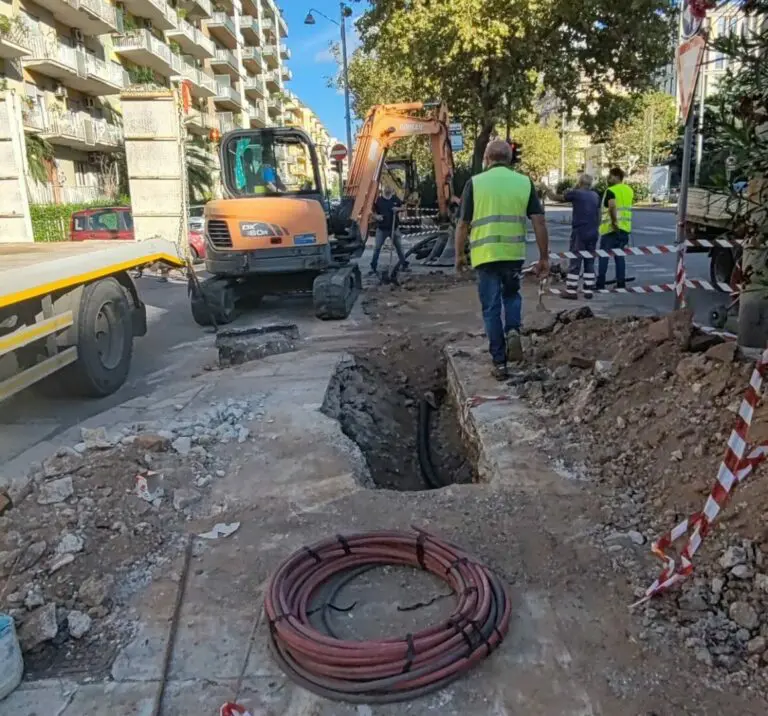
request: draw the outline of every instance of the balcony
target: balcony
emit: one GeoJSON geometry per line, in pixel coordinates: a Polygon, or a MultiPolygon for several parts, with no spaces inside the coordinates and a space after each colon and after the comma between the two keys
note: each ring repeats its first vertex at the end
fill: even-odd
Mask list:
{"type": "Polygon", "coordinates": [[[216,118],[219,131],[223,134],[238,128],[238,125],[236,124],[233,112],[217,112],[216,118]]]}
{"type": "Polygon", "coordinates": [[[281,90],[282,85],[279,71],[273,70],[265,73],[265,77],[267,88],[270,91],[276,92],[281,90]]]}
{"type": "Polygon", "coordinates": [[[117,32],[118,28],[117,14],[115,8],[102,0],[40,0],[37,4],[51,12],[56,20],[69,27],[77,28],[87,35],[98,35],[117,32]]]}
{"type": "MultiPolygon", "coordinates": [[[[241,111],[244,105],[242,95],[227,82],[221,82],[221,76],[216,76],[216,93],[214,100],[218,107],[228,110],[235,111],[241,111]]],[[[229,80],[229,76],[222,79],[229,80]]]]}
{"type": "Polygon", "coordinates": [[[53,145],[64,146],[83,151],[108,151],[117,149],[122,145],[123,137],[121,128],[102,119],[93,117],[83,112],[44,113],[39,107],[23,109],[22,118],[24,128],[39,134],[53,145]]]}
{"type": "Polygon", "coordinates": [[[280,52],[280,56],[285,60],[290,60],[292,55],[291,51],[286,44],[280,44],[279,48],[280,52]]]}
{"type": "Polygon", "coordinates": [[[127,11],[135,16],[151,19],[154,28],[165,31],[176,27],[178,20],[175,10],[169,6],[166,0],[124,0],[124,4],[127,11]]]}
{"type": "Polygon", "coordinates": [[[30,55],[29,42],[29,32],[21,19],[18,17],[10,21],[10,26],[6,32],[0,32],[0,58],[13,60],[30,55]]]}
{"type": "Polygon", "coordinates": [[[260,49],[255,47],[244,47],[242,50],[242,58],[244,67],[255,74],[260,74],[264,66],[262,54],[260,49]]]}
{"type": "Polygon", "coordinates": [[[246,77],[243,82],[243,89],[246,96],[259,99],[264,99],[266,94],[264,88],[264,84],[262,78],[252,77],[246,77]]]}
{"type": "Polygon", "coordinates": [[[229,49],[235,49],[238,43],[237,33],[232,19],[225,12],[214,12],[211,20],[206,23],[210,34],[222,44],[229,49]]]}
{"type": "Polygon", "coordinates": [[[234,53],[226,49],[217,48],[215,51],[215,57],[210,60],[210,65],[216,74],[227,74],[235,81],[239,79],[240,75],[238,68],[237,58],[235,57],[234,53]]]}
{"type": "Polygon", "coordinates": [[[244,39],[244,41],[252,45],[261,45],[261,39],[258,22],[257,18],[249,15],[243,15],[240,19],[240,29],[244,39]]]}
{"type": "Polygon", "coordinates": [[[251,127],[263,127],[267,125],[268,119],[266,114],[260,102],[259,104],[255,105],[249,104],[247,108],[247,112],[250,120],[251,127]]]}
{"type": "Polygon", "coordinates": [[[287,68],[283,67],[281,71],[281,75],[282,79],[284,82],[293,80],[293,74],[291,70],[287,68]]]}
{"type": "Polygon", "coordinates": [[[146,66],[166,78],[179,69],[177,56],[172,53],[168,45],[155,37],[146,29],[136,30],[114,39],[114,51],[123,57],[140,66],[146,66]]]}
{"type": "Polygon", "coordinates": [[[187,11],[188,17],[199,18],[210,18],[213,13],[213,9],[210,0],[183,0],[178,5],[187,11]]]}
{"type": "Polygon", "coordinates": [[[198,59],[207,59],[213,57],[215,53],[215,47],[212,41],[199,30],[183,19],[179,18],[177,23],[177,27],[166,32],[166,37],[179,45],[184,53],[198,59]]]}
{"type": "Polygon", "coordinates": [[[266,18],[262,18],[261,28],[266,38],[271,39],[273,42],[277,40],[275,32],[275,24],[273,20],[266,18]]]}
{"type": "Polygon", "coordinates": [[[189,131],[194,134],[206,136],[211,130],[217,126],[215,117],[212,113],[192,108],[186,118],[186,126],[189,131]]]}
{"type": "Polygon", "coordinates": [[[277,47],[274,45],[265,45],[262,49],[262,55],[268,69],[277,69],[279,66],[279,61],[277,51],[277,47]]]}
{"type": "Polygon", "coordinates": [[[282,111],[281,102],[277,99],[269,99],[267,102],[267,108],[268,112],[271,117],[279,117],[282,111]]]}
{"type": "Polygon", "coordinates": [[[281,12],[278,11],[277,16],[280,37],[288,37],[288,26],[287,22],[283,16],[281,12]]]}
{"type": "Polygon", "coordinates": [[[56,39],[50,40],[41,36],[31,36],[29,43],[30,55],[23,60],[23,64],[26,69],[57,79],[63,84],[90,95],[100,95],[119,94],[126,84],[126,73],[119,64],[104,61],[80,49],[76,49],[56,39]]]}
{"type": "Polygon", "coordinates": [[[193,97],[199,99],[206,99],[215,96],[217,92],[216,84],[214,78],[189,63],[183,59],[180,73],[182,77],[190,82],[190,90],[193,97]]]}

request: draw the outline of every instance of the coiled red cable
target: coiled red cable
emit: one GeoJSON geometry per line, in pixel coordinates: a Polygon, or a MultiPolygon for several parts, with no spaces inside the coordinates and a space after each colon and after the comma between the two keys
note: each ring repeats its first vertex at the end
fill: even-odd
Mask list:
{"type": "Polygon", "coordinates": [[[270,627],[270,647],[276,661],[295,682],[325,698],[356,703],[387,703],[415,698],[442,688],[469,670],[498,647],[508,630],[511,606],[504,585],[492,572],[458,548],[423,531],[412,532],[374,532],[327,539],[297,551],[280,566],[270,581],[265,600],[265,608],[270,627]],[[313,597],[321,586],[334,579],[382,565],[402,565],[425,569],[449,584],[455,593],[457,604],[451,616],[440,624],[402,638],[367,641],[345,641],[317,630],[310,622],[313,597]]]}

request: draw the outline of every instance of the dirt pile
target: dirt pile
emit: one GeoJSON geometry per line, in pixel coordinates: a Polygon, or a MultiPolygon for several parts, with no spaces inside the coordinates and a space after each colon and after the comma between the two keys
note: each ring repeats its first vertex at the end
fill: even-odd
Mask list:
{"type": "Polygon", "coordinates": [[[198,505],[214,480],[226,476],[226,460],[218,455],[217,446],[231,442],[245,442],[251,434],[247,424],[264,414],[259,400],[217,404],[190,419],[179,418],[162,425],[132,425],[113,435],[102,429],[82,430],[82,443],[62,449],[33,471],[28,489],[0,519],[0,609],[15,618],[25,656],[26,671],[36,677],[81,669],[95,672],[106,670],[128,627],[121,619],[119,607],[124,599],[150,579],[152,570],[167,562],[174,553],[181,524],[195,516],[198,505]]]}
{"type": "MultiPolygon", "coordinates": [[[[689,313],[679,312],[660,320],[631,318],[612,320],[592,317],[583,310],[539,315],[529,331],[527,348],[535,366],[520,390],[548,427],[548,450],[562,460],[569,477],[593,480],[603,501],[604,527],[594,537],[615,570],[626,572],[639,597],[658,574],[661,563],[648,557],[648,543],[703,507],[716,476],[734,420],[755,364],[737,356],[733,345],[694,332],[689,313]]],[[[726,669],[731,680],[744,681],[751,674],[768,668],[768,484],[760,480],[759,476],[746,482],[737,492],[696,556],[694,576],[679,591],[653,601],[644,612],[642,638],[653,632],[673,637],[691,648],[702,663],[726,669]]],[[[758,443],[768,437],[768,409],[762,403],[755,415],[749,441],[758,443]]]]}

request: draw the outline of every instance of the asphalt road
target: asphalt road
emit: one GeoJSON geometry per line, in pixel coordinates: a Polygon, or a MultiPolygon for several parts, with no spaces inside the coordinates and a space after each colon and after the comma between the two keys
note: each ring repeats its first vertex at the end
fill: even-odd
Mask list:
{"type": "MultiPolygon", "coordinates": [[[[161,381],[201,371],[205,363],[214,360],[213,337],[195,324],[191,317],[185,282],[160,283],[155,277],[138,279],[137,285],[148,310],[149,333],[136,341],[132,368],[126,385],[114,395],[100,400],[52,399],[29,390],[0,405],[0,462],[10,459],[33,444],[133,398],[149,394],[161,381]]],[[[674,298],[672,293],[651,295],[599,295],[593,301],[594,310],[601,315],[661,315],[673,309],[674,298]]],[[[314,320],[310,301],[306,297],[269,300],[258,312],[262,320],[286,320],[296,322],[304,334],[322,334],[333,329],[314,320]]],[[[676,217],[671,213],[652,211],[637,211],[634,220],[633,245],[640,246],[674,243],[676,217]]],[[[634,286],[672,282],[674,278],[675,255],[633,257],[628,259],[628,276],[635,276],[634,286]]],[[[548,206],[547,215],[551,238],[551,249],[555,252],[567,250],[570,236],[569,209],[548,206]]],[[[726,303],[725,294],[691,291],[688,300],[695,310],[697,322],[707,323],[710,308],[726,303]]],[[[708,257],[702,254],[689,256],[687,263],[689,278],[708,278],[708,257]]],[[[365,273],[370,261],[370,248],[359,262],[365,273]]],[[[536,246],[531,242],[528,247],[528,259],[537,259],[536,246]]],[[[386,248],[380,264],[383,268],[390,259],[386,248]]]]}
{"type": "MultiPolygon", "coordinates": [[[[599,312],[611,315],[634,313],[640,315],[662,315],[674,308],[674,294],[670,293],[634,295],[608,294],[598,295],[594,300],[595,307],[599,312]]],[[[634,213],[631,245],[635,247],[674,244],[676,235],[676,216],[673,212],[654,210],[638,210],[634,213]]],[[[627,257],[627,276],[636,278],[628,286],[637,287],[675,282],[676,255],[664,254],[657,256],[627,257]]],[[[568,251],[571,228],[569,224],[571,209],[549,205],[546,209],[552,252],[568,251]]],[[[710,311],[714,308],[728,303],[728,296],[723,293],[694,289],[687,292],[689,306],[694,309],[696,322],[708,325],[710,311]]],[[[688,279],[701,279],[709,281],[709,259],[706,253],[686,255],[686,270],[688,279]]],[[[534,260],[538,257],[533,237],[529,238],[528,255],[529,260],[534,260]]],[[[614,276],[614,264],[612,260],[609,265],[608,280],[614,276]]]]}

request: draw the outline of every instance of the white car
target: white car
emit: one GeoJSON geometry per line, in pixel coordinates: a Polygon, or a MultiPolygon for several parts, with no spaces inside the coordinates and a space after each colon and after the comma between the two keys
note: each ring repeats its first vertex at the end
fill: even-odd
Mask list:
{"type": "Polygon", "coordinates": [[[190,206],[189,215],[189,230],[202,233],[204,232],[204,205],[190,206]]]}

